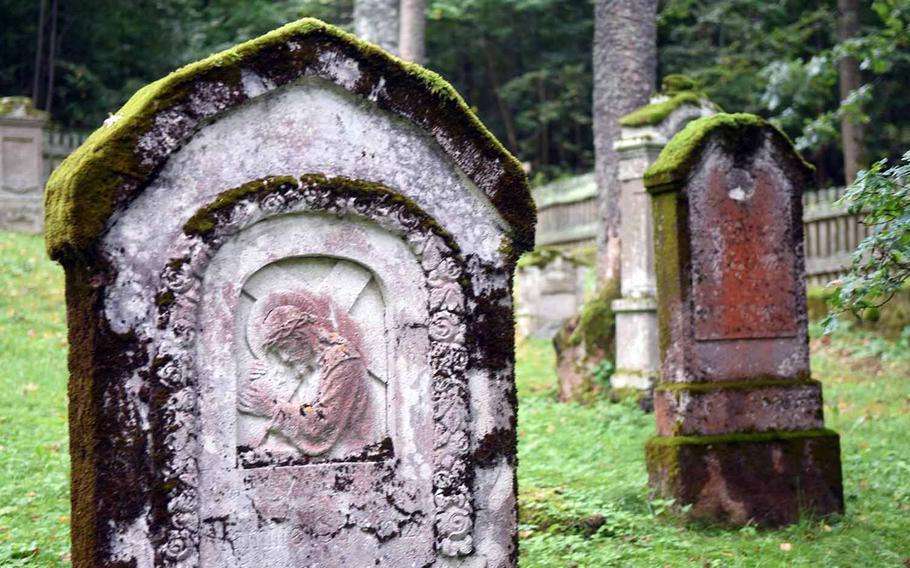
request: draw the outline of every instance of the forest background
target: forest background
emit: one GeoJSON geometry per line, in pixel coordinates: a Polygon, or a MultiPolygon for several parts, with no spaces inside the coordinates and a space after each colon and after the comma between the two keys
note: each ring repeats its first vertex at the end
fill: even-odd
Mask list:
{"type": "MultiPolygon", "coordinates": [[[[839,124],[844,115],[863,126],[864,163],[897,158],[910,147],[910,44],[910,0],[877,0],[859,3],[859,33],[844,41],[838,41],[838,0],[661,0],[658,10],[658,77],[678,72],[692,76],[712,100],[729,112],[752,112],[771,119],[790,135],[807,158],[816,165],[818,187],[845,183],[839,124]],[[838,88],[838,61],[847,54],[859,60],[859,88],[842,101],[838,88]]],[[[58,128],[92,131],[137,89],[179,66],[258,35],[299,17],[314,16],[351,30],[353,0],[308,0],[256,2],[245,0],[155,0],[128,2],[121,0],[0,0],[0,95],[30,95],[40,107],[50,111],[58,128]],[[47,23],[39,35],[39,16],[47,23]]],[[[592,128],[592,41],[595,28],[592,0],[428,0],[426,65],[451,81],[505,145],[525,163],[535,184],[591,170],[594,164],[592,128]]]]}

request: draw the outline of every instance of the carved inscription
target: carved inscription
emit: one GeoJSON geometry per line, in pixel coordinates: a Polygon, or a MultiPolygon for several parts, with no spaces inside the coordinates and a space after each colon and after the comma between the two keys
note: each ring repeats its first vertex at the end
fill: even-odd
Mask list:
{"type": "Polygon", "coordinates": [[[691,204],[698,214],[691,214],[694,314],[696,340],[707,340],[790,337],[797,334],[795,297],[797,293],[796,264],[789,221],[791,214],[790,195],[776,186],[771,178],[760,170],[754,174],[741,169],[726,170],[716,167],[710,174],[707,188],[699,202],[691,204]]]}

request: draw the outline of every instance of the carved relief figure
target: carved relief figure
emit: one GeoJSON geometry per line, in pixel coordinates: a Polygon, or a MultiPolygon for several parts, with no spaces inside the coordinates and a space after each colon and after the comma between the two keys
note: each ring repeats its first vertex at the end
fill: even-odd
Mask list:
{"type": "Polygon", "coordinates": [[[272,435],[278,435],[306,456],[319,456],[335,448],[333,454],[345,456],[356,454],[377,441],[376,417],[370,393],[370,381],[357,324],[343,311],[335,309],[332,300],[299,292],[272,293],[253,311],[248,339],[256,359],[253,363],[244,386],[239,389],[237,404],[240,412],[265,417],[268,421],[259,441],[259,447],[272,435]],[[272,370],[281,364],[289,367],[298,381],[296,390],[288,395],[279,392],[271,378],[272,370]],[[295,396],[301,385],[312,380],[319,381],[312,400],[296,400],[295,396]]]}

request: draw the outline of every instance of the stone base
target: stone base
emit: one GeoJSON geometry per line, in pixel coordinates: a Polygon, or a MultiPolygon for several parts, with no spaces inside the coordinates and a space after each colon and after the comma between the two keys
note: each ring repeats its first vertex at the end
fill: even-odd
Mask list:
{"type": "Polygon", "coordinates": [[[824,428],[821,383],[813,380],[755,380],[705,383],[665,383],[655,388],[654,401],[658,436],[708,436],[745,432],[810,431],[824,428]]]}
{"type": "Polygon", "coordinates": [[[43,207],[43,198],[41,194],[26,196],[21,196],[10,198],[0,198],[0,230],[34,234],[39,234],[43,232],[43,222],[44,218],[43,207]]]}
{"type": "Polygon", "coordinates": [[[675,499],[677,506],[692,506],[684,515],[687,519],[725,525],[742,526],[750,522],[763,526],[777,526],[796,522],[803,516],[817,517],[843,512],[844,507],[838,434],[828,429],[806,431],[683,437],[652,437],[646,445],[646,456],[650,487],[657,497],[675,499]]]}

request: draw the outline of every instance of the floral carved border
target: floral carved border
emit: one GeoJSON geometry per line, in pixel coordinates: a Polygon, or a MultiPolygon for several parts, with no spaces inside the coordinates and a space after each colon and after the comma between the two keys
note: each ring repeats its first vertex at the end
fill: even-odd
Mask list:
{"type": "Polygon", "coordinates": [[[417,258],[425,274],[428,291],[429,361],[433,376],[434,462],[432,485],[435,509],[434,527],[437,554],[456,557],[472,554],[474,515],[472,497],[473,470],[470,463],[469,398],[466,375],[469,357],[464,343],[467,329],[465,264],[450,236],[416,205],[384,187],[348,179],[309,175],[300,178],[266,178],[221,194],[232,197],[200,211],[185,227],[186,238],[176,247],[178,251],[161,273],[161,286],[156,297],[159,306],[157,348],[151,370],[153,398],[163,402],[152,417],[156,482],[165,492],[164,502],[153,513],[161,529],[156,552],[156,566],[189,568],[198,565],[199,530],[197,482],[196,393],[195,340],[202,279],[214,253],[228,239],[257,222],[281,214],[311,212],[366,219],[401,237],[417,258]]]}

